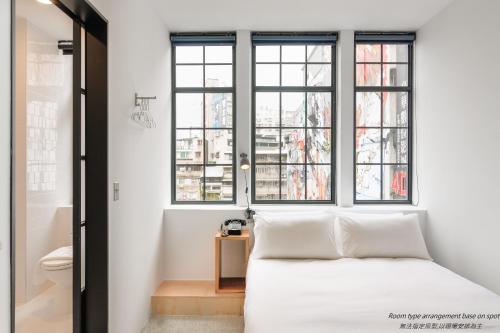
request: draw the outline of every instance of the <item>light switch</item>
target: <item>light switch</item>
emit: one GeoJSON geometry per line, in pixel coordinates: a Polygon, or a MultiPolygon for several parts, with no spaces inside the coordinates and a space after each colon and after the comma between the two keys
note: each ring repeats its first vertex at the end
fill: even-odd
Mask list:
{"type": "Polygon", "coordinates": [[[119,184],[118,182],[114,182],[113,185],[113,199],[114,201],[118,201],[119,199],[119,184]]]}

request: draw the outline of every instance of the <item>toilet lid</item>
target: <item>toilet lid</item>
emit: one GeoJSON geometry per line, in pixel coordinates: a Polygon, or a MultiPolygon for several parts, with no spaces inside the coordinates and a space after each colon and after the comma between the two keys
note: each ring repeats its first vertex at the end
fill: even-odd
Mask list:
{"type": "Polygon", "coordinates": [[[72,260],[67,259],[69,260],[59,259],[61,260],[49,260],[45,261],[41,264],[42,268],[46,269],[47,270],[62,270],[70,268],[72,268],[73,264],[72,260]]]}
{"type": "Polygon", "coordinates": [[[40,265],[43,269],[48,270],[62,270],[67,269],[72,267],[73,261],[73,250],[72,246],[64,246],[66,247],[61,247],[55,250],[48,254],[40,260],[40,265]]]}

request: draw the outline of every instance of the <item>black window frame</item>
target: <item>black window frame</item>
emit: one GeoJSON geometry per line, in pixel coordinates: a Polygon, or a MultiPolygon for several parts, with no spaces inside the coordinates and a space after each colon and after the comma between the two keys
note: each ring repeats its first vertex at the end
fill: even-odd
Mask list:
{"type": "MultiPolygon", "coordinates": [[[[171,47],[171,87],[172,97],[171,106],[172,110],[171,125],[171,150],[172,154],[171,173],[172,186],[171,187],[171,203],[178,205],[232,205],[236,203],[237,191],[236,176],[237,170],[236,147],[236,134],[237,130],[236,123],[237,116],[236,107],[236,32],[213,32],[209,33],[199,32],[191,32],[187,33],[170,33],[171,47]],[[232,87],[205,87],[205,67],[207,64],[205,61],[205,47],[203,49],[203,87],[176,87],[176,46],[216,46],[219,45],[232,45],[232,87]],[[177,114],[176,105],[176,93],[203,93],[203,129],[204,136],[203,145],[203,163],[193,164],[177,164],[176,136],[177,132],[176,119],[177,114]],[[232,131],[232,160],[231,164],[209,164],[207,155],[205,130],[210,129],[217,130],[218,128],[207,128],[205,121],[206,112],[205,107],[205,93],[223,93],[232,95],[232,125],[230,130],[232,131]],[[206,182],[205,171],[207,166],[232,166],[232,200],[207,200],[206,193],[206,182]],[[203,185],[202,200],[177,200],[177,178],[176,171],[178,165],[187,166],[202,167],[204,171],[202,175],[203,185]]],[[[226,128],[220,128],[222,130],[228,129],[226,128]]]]}
{"type": "MultiPolygon", "coordinates": [[[[277,204],[281,205],[300,204],[318,204],[335,205],[337,200],[336,181],[336,167],[337,142],[336,138],[337,126],[337,44],[338,32],[251,32],[252,50],[252,73],[251,100],[252,104],[251,111],[252,120],[251,127],[251,186],[252,190],[251,199],[252,204],[277,204]],[[330,125],[331,159],[329,164],[313,163],[308,163],[306,150],[304,163],[283,163],[280,157],[279,163],[258,163],[263,166],[278,165],[280,170],[278,182],[280,199],[264,200],[256,199],[256,128],[256,92],[275,92],[279,93],[296,92],[304,92],[306,96],[305,103],[305,110],[306,116],[304,120],[305,149],[307,150],[307,99],[307,92],[329,92],[331,96],[331,116],[330,125]],[[282,75],[280,69],[280,86],[256,86],[256,45],[316,45],[324,44],[331,45],[331,86],[307,86],[307,67],[304,86],[288,87],[281,86],[282,75]],[[307,200],[307,169],[308,165],[329,165],[331,169],[330,200],[307,200]],[[282,184],[281,173],[281,165],[295,165],[304,165],[304,200],[287,200],[281,199],[282,184]]],[[[293,129],[293,127],[283,127],[281,123],[281,104],[280,107],[280,127],[280,139],[282,129],[293,129]]],[[[293,62],[282,62],[280,46],[280,56],[279,65],[288,64],[293,64],[293,62]]],[[[312,63],[307,61],[307,46],[305,64],[312,63]]],[[[280,144],[280,156],[281,156],[281,142],[280,144]]]]}
{"type": "MultiPolygon", "coordinates": [[[[416,38],[416,33],[412,32],[355,32],[354,51],[354,66],[353,70],[354,74],[353,87],[354,91],[353,106],[353,182],[353,200],[354,204],[412,204],[413,200],[412,196],[413,188],[413,111],[414,105],[413,101],[414,89],[414,42],[416,38]],[[357,92],[380,92],[381,96],[385,92],[407,92],[408,96],[408,112],[407,127],[390,127],[383,125],[383,103],[381,100],[381,117],[380,126],[375,127],[381,130],[381,156],[380,163],[357,163],[356,131],[358,130],[356,112],[357,98],[357,92]],[[408,67],[408,86],[383,86],[383,83],[379,86],[357,86],[357,44],[401,44],[408,45],[408,63],[404,62],[408,67]],[[393,128],[407,128],[408,152],[407,163],[384,163],[383,158],[383,130],[393,128]],[[384,199],[384,195],[383,170],[385,165],[407,165],[407,199],[401,200],[390,200],[384,199]],[[357,199],[357,190],[356,186],[357,170],[358,165],[380,165],[380,200],[361,200],[357,199]]],[[[382,67],[381,72],[381,80],[383,80],[383,64],[397,64],[400,62],[384,62],[383,55],[383,48],[381,45],[381,61],[372,64],[378,64],[382,67]]],[[[361,126],[360,128],[371,128],[368,126],[361,126]]]]}

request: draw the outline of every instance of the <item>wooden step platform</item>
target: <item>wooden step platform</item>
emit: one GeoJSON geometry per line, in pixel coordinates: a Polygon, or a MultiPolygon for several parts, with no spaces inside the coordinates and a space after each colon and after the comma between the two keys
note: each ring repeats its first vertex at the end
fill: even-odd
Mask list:
{"type": "Polygon", "coordinates": [[[215,293],[215,285],[214,281],[201,281],[180,280],[176,281],[163,281],[159,288],[152,297],[152,310],[153,314],[175,315],[243,315],[243,307],[245,294],[240,292],[236,293],[227,292],[221,293],[215,293]]]}

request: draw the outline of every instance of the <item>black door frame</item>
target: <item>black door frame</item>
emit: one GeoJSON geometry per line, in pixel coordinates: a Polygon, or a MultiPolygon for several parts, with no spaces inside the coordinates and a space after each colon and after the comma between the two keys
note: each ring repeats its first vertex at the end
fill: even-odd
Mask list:
{"type": "MultiPolygon", "coordinates": [[[[82,293],[78,288],[73,288],[74,307],[73,312],[73,333],[108,333],[108,105],[107,60],[107,20],[87,0],[52,0],[53,4],[69,16],[73,21],[74,50],[73,59],[73,173],[73,237],[74,267],[81,267],[81,227],[83,223],[86,229],[85,246],[85,262],[93,262],[86,266],[85,277],[85,289],[82,293]],[[81,160],[85,161],[85,183],[86,221],[81,221],[81,180],[81,160]],[[85,156],[81,156],[81,94],[85,94],[85,156]],[[85,28],[85,89],[81,90],[81,28],[85,28]]],[[[11,333],[15,333],[15,208],[13,181],[15,169],[14,143],[15,125],[15,0],[11,0],[11,171],[10,238],[11,333]]],[[[80,274],[73,274],[73,286],[81,286],[80,274]]]]}

